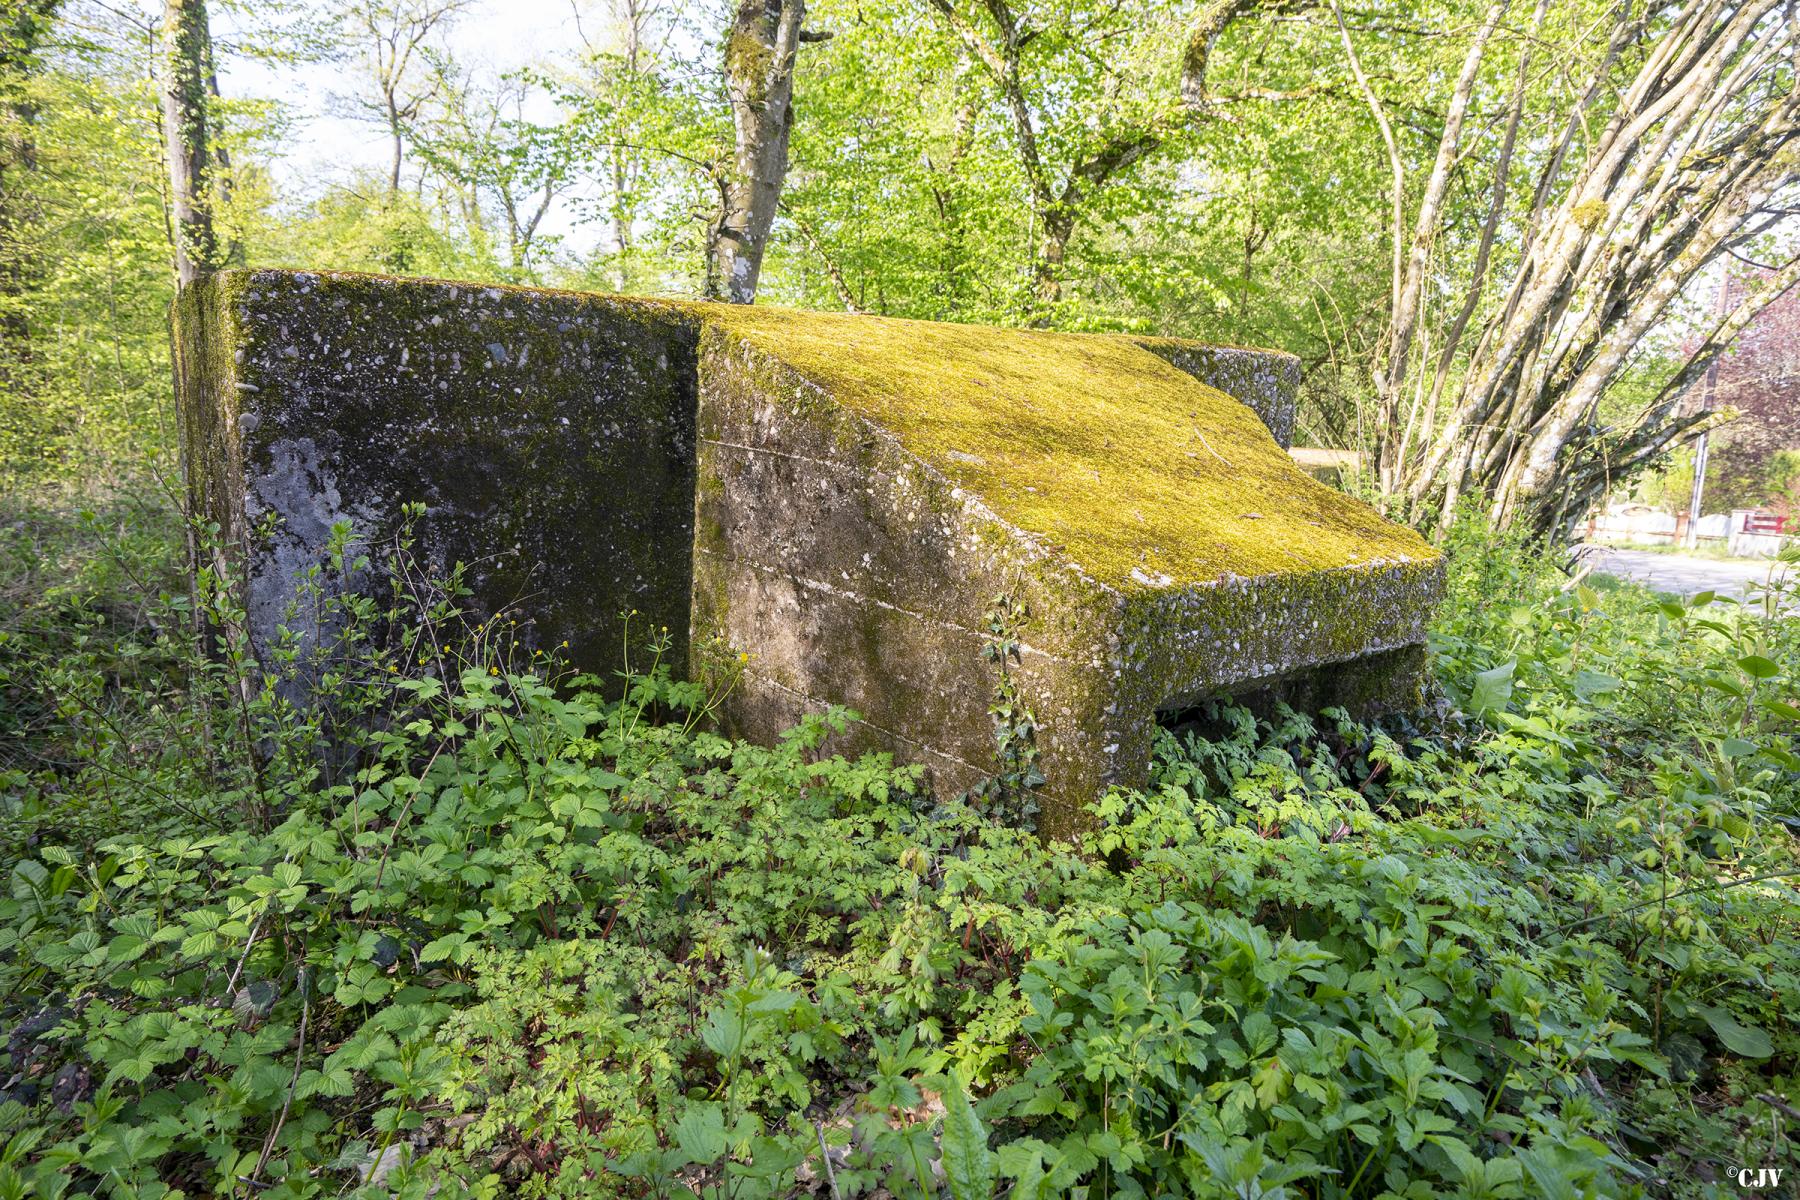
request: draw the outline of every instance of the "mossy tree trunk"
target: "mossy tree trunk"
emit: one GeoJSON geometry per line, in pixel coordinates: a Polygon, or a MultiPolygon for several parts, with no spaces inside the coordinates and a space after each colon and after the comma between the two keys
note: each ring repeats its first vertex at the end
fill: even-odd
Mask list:
{"type": "Polygon", "coordinates": [[[29,80],[39,67],[38,52],[61,0],[25,0],[9,5],[0,19],[0,123],[0,390],[19,396],[30,389],[34,357],[26,298],[40,277],[41,260],[30,233],[41,218],[36,207],[31,179],[38,167],[34,129],[38,109],[29,80]]]}
{"type": "Polygon", "coordinates": [[[223,265],[213,218],[211,171],[214,159],[211,153],[208,114],[208,83],[213,71],[208,18],[204,0],[165,0],[161,52],[162,61],[161,96],[164,139],[170,186],[168,199],[174,264],[178,280],[184,284],[223,265]]]}
{"type": "Polygon", "coordinates": [[[739,0],[725,52],[724,75],[734,124],[735,155],[721,182],[721,212],[710,237],[706,291],[709,298],[747,305],[754,301],[765,251],[787,172],[793,116],[794,75],[800,43],[829,37],[804,31],[805,0],[739,0]]]}

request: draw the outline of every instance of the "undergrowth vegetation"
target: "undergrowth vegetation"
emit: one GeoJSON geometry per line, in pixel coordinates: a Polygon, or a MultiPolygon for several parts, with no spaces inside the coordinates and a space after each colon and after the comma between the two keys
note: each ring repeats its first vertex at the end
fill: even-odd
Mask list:
{"type": "MultiPolygon", "coordinates": [[[[733,675],[677,681],[652,638],[628,680],[570,677],[509,623],[459,612],[457,584],[418,579],[404,544],[356,549],[347,531],[295,601],[331,644],[292,639],[256,666],[224,580],[181,581],[166,506],[121,497],[92,512],[33,506],[0,515],[0,828],[8,874],[0,904],[0,1196],[849,1196],[1547,1197],[1735,1195],[1738,1165],[1800,1168],[1790,1131],[1800,1091],[1799,632],[1781,567],[1766,597],[1675,602],[1567,575],[1517,546],[1465,529],[1451,537],[1451,596],[1433,638],[1442,710],[1383,723],[1219,701],[1160,737],[1152,786],[1098,797],[1081,843],[1047,843],[995,819],[984,797],[933,804],[912,769],[824,752],[845,713],[819,715],[765,748],[720,737],[709,718],[733,675]],[[361,569],[392,581],[381,599],[346,599],[338,582],[361,569]]],[[[1007,700],[1004,640],[989,651],[1007,700]]]]}

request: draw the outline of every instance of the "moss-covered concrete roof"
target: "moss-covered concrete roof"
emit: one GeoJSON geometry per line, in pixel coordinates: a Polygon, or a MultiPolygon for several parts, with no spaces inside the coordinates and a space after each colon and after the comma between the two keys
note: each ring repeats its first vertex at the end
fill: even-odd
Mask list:
{"type": "MultiPolygon", "coordinates": [[[[1005,589],[1032,612],[1019,684],[1041,722],[1047,831],[1070,832],[1100,788],[1146,780],[1156,713],[1231,689],[1276,687],[1307,704],[1415,704],[1427,621],[1443,567],[1423,540],[1306,477],[1279,448],[1298,364],[1285,356],[1122,337],[1044,333],[361,275],[254,270],[221,274],[184,288],[174,310],[175,362],[190,498],[223,532],[255,652],[329,634],[291,604],[345,522],[376,547],[408,525],[401,505],[423,502],[413,554],[434,573],[462,563],[471,613],[518,612],[527,638],[568,647],[571,664],[608,678],[626,666],[622,608],[670,629],[678,671],[683,630],[695,634],[694,670],[712,671],[715,638],[751,657],[724,714],[734,730],[772,739],[807,711],[842,703],[864,714],[832,752],[877,748],[932,765],[934,789],[950,796],[986,777],[993,675],[976,652],[994,593],[1005,589]]],[[[350,573],[330,586],[379,587],[350,573]]]]}
{"type": "Polygon", "coordinates": [[[1122,337],[1003,329],[755,307],[696,306],[706,322],[739,336],[827,390],[837,402],[892,432],[904,447],[977,496],[1005,521],[1046,538],[1099,581],[1128,591],[1371,563],[1435,559],[1436,553],[1420,536],[1301,473],[1251,410],[1122,337]]]}
{"type": "MultiPolygon", "coordinates": [[[[1101,583],[1130,591],[1384,562],[1432,560],[1437,554],[1424,539],[1299,471],[1252,409],[1172,365],[1135,337],[1022,330],[783,309],[606,296],[453,282],[473,295],[561,296],[654,321],[693,321],[738,336],[826,390],[838,404],[889,431],[902,445],[1019,529],[1039,535],[1101,583]]],[[[433,286],[443,282],[328,272],[303,276],[327,291],[374,286],[433,286]]],[[[257,272],[230,272],[220,278],[236,290],[250,286],[257,272]]]]}

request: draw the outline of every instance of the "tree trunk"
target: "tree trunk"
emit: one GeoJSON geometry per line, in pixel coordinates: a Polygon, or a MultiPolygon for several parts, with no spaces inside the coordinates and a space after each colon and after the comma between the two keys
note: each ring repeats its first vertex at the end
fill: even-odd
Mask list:
{"type": "Polygon", "coordinates": [[[1063,278],[1068,242],[1073,233],[1073,220],[1062,210],[1040,215],[1042,231],[1034,263],[1032,307],[1028,323],[1033,327],[1048,327],[1053,321],[1055,312],[1062,300],[1063,278]]]}
{"type": "Polygon", "coordinates": [[[802,35],[804,0],[740,0],[725,51],[725,80],[735,128],[735,155],[724,185],[724,206],[712,239],[706,290],[709,298],[747,305],[755,300],[764,255],[788,166],[795,64],[802,35]]]}
{"type": "Polygon", "coordinates": [[[854,314],[862,310],[857,298],[837,260],[832,256],[815,227],[803,216],[790,210],[790,219],[808,246],[819,258],[838,299],[845,311],[854,314]]]}
{"type": "Polygon", "coordinates": [[[39,219],[28,180],[38,167],[33,129],[38,111],[27,84],[38,65],[37,47],[50,26],[61,0],[27,0],[10,8],[0,23],[0,81],[13,135],[0,145],[0,389],[18,395],[27,392],[34,358],[32,333],[25,302],[40,274],[39,256],[34,249],[31,229],[39,219]]]}
{"type": "MultiPolygon", "coordinates": [[[[1041,152],[1040,141],[1052,144],[1063,139],[1041,139],[1023,60],[1024,49],[1045,31],[1030,27],[1030,16],[1014,9],[1010,0],[984,0],[978,7],[992,23],[993,35],[957,9],[956,0],[929,0],[972,57],[990,76],[999,89],[1012,125],[1013,139],[1029,194],[1033,238],[1030,293],[1024,298],[1023,321],[1034,328],[1052,326],[1062,299],[1069,242],[1087,214],[1089,202],[1122,172],[1158,149],[1181,124],[1208,121],[1216,116],[1206,77],[1216,41],[1236,19],[1254,11],[1285,12],[1305,0],[1208,0],[1191,24],[1180,62],[1180,105],[1097,140],[1076,135],[1075,141],[1088,143],[1060,169],[1041,152]]],[[[1084,123],[1100,124],[1089,114],[1068,114],[1065,131],[1084,123]]],[[[1046,96],[1036,106],[1047,114],[1067,107],[1046,96]]],[[[1091,51],[1103,55],[1105,47],[1095,43],[1091,51]]],[[[1070,35],[1089,39],[1091,30],[1070,35]]]]}
{"type": "MultiPolygon", "coordinates": [[[[934,163],[928,153],[923,157],[930,179],[930,187],[942,235],[939,259],[939,281],[935,288],[941,303],[940,316],[954,316],[962,310],[967,287],[967,227],[960,191],[962,166],[972,148],[976,113],[974,104],[966,99],[958,106],[951,143],[942,165],[934,163]]],[[[961,55],[956,70],[959,91],[967,91],[961,80],[970,67],[967,55],[961,55]]]]}
{"type": "MultiPolygon", "coordinates": [[[[1593,497],[1704,427],[1676,413],[1674,402],[1697,366],[1690,359],[1653,404],[1609,428],[1601,423],[1601,399],[1699,273],[1785,216],[1787,192],[1800,177],[1800,103],[1788,74],[1799,26],[1776,15],[1784,0],[1686,0],[1656,18],[1654,36],[1628,2],[1587,39],[1585,81],[1552,97],[1551,127],[1531,135],[1527,94],[1536,40],[1494,39],[1507,0],[1488,0],[1486,17],[1467,45],[1415,216],[1405,223],[1396,203],[1393,307],[1372,365],[1381,414],[1374,430],[1384,489],[1410,507],[1410,517],[1450,521],[1461,499],[1479,495],[1492,522],[1554,535],[1593,497]],[[1451,229],[1446,198],[1452,175],[1471,172],[1462,132],[1471,113],[1505,112],[1487,202],[1471,273],[1446,289],[1434,281],[1448,263],[1435,252],[1451,229]],[[1479,66],[1494,52],[1518,55],[1508,94],[1483,92],[1479,66]],[[1514,147],[1541,137],[1535,181],[1513,179],[1514,147]],[[1513,229],[1517,254],[1502,278],[1490,253],[1513,229]],[[1430,298],[1435,290],[1455,297],[1440,323],[1430,298]]],[[[1763,289],[1731,315],[1702,353],[1713,354],[1777,292],[1763,289]]],[[[1351,73],[1360,72],[1348,33],[1339,25],[1351,73]]],[[[1530,27],[1537,33],[1547,6],[1538,0],[1530,27]]]]}
{"type": "MultiPolygon", "coordinates": [[[[632,278],[633,216],[636,205],[627,201],[636,184],[633,162],[622,147],[614,146],[610,152],[612,196],[610,219],[616,254],[611,273],[614,290],[621,293],[628,291],[632,278]]],[[[644,0],[625,0],[620,9],[621,55],[626,76],[634,85],[644,74],[644,37],[651,12],[644,0]]]]}
{"type": "MultiPolygon", "coordinates": [[[[1494,0],[1469,47],[1450,99],[1433,166],[1420,204],[1406,257],[1401,257],[1405,238],[1405,184],[1391,130],[1383,118],[1381,127],[1394,162],[1393,197],[1393,305],[1389,328],[1374,380],[1380,402],[1379,421],[1382,449],[1378,464],[1379,480],[1384,493],[1399,489],[1409,439],[1399,425],[1400,402],[1407,384],[1411,350],[1423,318],[1423,304],[1434,245],[1453,169],[1459,156],[1463,126],[1472,101],[1487,42],[1509,6],[1506,0],[1494,0]]],[[[1379,119],[1381,109],[1359,67],[1357,77],[1379,119]]],[[[1337,21],[1352,62],[1356,61],[1340,12],[1337,21]]]]}
{"type": "Polygon", "coordinates": [[[615,291],[622,293],[627,292],[630,282],[630,258],[633,246],[632,224],[625,199],[631,186],[623,151],[613,150],[611,168],[613,192],[610,216],[615,252],[611,273],[611,280],[615,291]]]}
{"type": "Polygon", "coordinates": [[[207,82],[212,73],[210,37],[204,0],[165,0],[162,40],[162,110],[169,180],[174,263],[178,280],[184,284],[220,266],[218,245],[212,221],[210,175],[213,160],[209,147],[207,82]]]}
{"type": "Polygon", "coordinates": [[[388,122],[392,148],[391,153],[388,186],[388,194],[390,198],[397,197],[399,192],[404,158],[404,139],[402,122],[391,96],[387,102],[388,122]]]}
{"type": "MultiPolygon", "coordinates": [[[[236,182],[229,153],[223,142],[214,142],[212,150],[216,173],[211,181],[214,189],[214,206],[216,211],[229,214],[236,182]]],[[[243,267],[246,261],[244,244],[240,238],[234,237],[229,227],[223,233],[218,251],[222,265],[233,267],[243,267]]],[[[207,79],[207,91],[209,103],[216,104],[223,98],[217,81],[216,64],[209,62],[209,73],[207,79]]]]}

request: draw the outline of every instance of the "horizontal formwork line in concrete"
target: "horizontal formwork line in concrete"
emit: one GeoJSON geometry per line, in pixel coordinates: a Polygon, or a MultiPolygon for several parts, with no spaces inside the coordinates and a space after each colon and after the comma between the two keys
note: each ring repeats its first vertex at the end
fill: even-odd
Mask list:
{"type": "MultiPolygon", "coordinates": [[[[696,553],[737,566],[746,567],[771,577],[779,577],[811,590],[855,603],[872,605],[929,625],[964,635],[984,644],[988,637],[985,632],[928,615],[819,580],[813,579],[751,560],[721,554],[704,547],[696,547],[696,553]]],[[[1082,663],[1020,641],[1018,645],[1022,653],[1037,655],[1056,663],[1077,666],[1100,667],[1100,663],[1082,663]]]]}
{"type": "Polygon", "coordinates": [[[840,470],[855,470],[853,464],[831,459],[823,459],[762,446],[755,446],[702,436],[699,441],[704,444],[751,454],[768,455],[840,470]]]}
{"type": "MultiPolygon", "coordinates": [[[[962,766],[980,774],[991,773],[992,765],[980,766],[921,741],[875,723],[859,714],[855,722],[927,754],[962,766]]],[[[762,672],[747,669],[745,674],[752,676],[759,682],[793,697],[804,705],[823,711],[833,707],[835,703],[811,695],[762,672]]]]}

